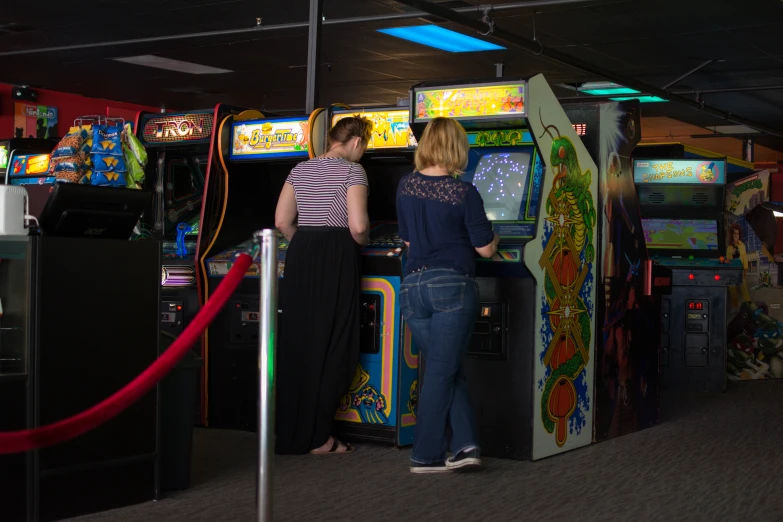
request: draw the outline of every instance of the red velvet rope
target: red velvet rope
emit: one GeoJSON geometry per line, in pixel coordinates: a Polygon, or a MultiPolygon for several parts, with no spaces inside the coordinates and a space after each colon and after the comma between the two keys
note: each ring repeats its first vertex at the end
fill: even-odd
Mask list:
{"type": "Polygon", "coordinates": [[[100,403],[70,418],[45,426],[33,429],[13,432],[0,433],[0,454],[18,453],[56,444],[76,437],[96,428],[120,413],[144,395],[170,372],[215,318],[238,286],[253,260],[248,254],[242,254],[236,260],[233,266],[211,298],[182,333],[154,363],[127,385],[100,403]]]}

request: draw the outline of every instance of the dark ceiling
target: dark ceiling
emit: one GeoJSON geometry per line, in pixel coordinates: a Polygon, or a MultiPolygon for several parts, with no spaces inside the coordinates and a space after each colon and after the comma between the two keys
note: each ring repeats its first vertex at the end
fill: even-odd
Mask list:
{"type": "MultiPolygon", "coordinates": [[[[184,109],[208,107],[221,102],[279,112],[304,111],[307,44],[307,27],[276,29],[276,25],[307,21],[309,0],[92,0],[83,2],[4,0],[0,16],[0,81],[138,103],[184,109]],[[120,63],[109,59],[149,54],[228,69],[234,73],[215,75],[192,75],[120,63]],[[18,55],[2,54],[14,51],[147,38],[186,33],[253,28],[260,17],[266,29],[259,31],[18,55]]],[[[661,88],[709,59],[714,62],[670,87],[692,99],[700,91],[706,104],[763,125],[783,130],[783,40],[778,29],[783,21],[782,0],[555,0],[548,2],[536,0],[533,7],[495,10],[492,15],[498,27],[530,39],[535,35],[544,47],[661,88]]],[[[516,48],[503,51],[451,54],[377,33],[376,29],[422,23],[421,18],[396,19],[355,23],[330,23],[323,28],[320,102],[362,105],[393,104],[418,81],[494,76],[496,63],[504,62],[506,76],[545,75],[560,97],[571,98],[576,93],[557,86],[604,79],[516,48]]],[[[323,0],[326,22],[353,17],[391,16],[415,10],[394,0],[323,0]]],[[[644,104],[644,116],[667,116],[705,127],[730,124],[723,119],[674,103],[644,104]]],[[[436,1],[451,8],[514,3],[507,0],[436,1]]],[[[762,137],[758,142],[783,151],[783,139],[762,137]]],[[[470,35],[475,33],[443,20],[427,19],[470,35]]],[[[477,9],[463,14],[476,20],[482,15],[477,9]]]]}

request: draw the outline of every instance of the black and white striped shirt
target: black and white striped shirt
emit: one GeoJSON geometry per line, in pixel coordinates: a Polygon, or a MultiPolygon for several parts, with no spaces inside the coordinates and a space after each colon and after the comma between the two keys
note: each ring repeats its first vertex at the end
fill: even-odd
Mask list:
{"type": "Polygon", "coordinates": [[[347,202],[347,191],[349,187],[357,185],[368,185],[366,173],[361,165],[339,158],[318,158],[297,164],[285,181],[294,188],[297,206],[299,226],[315,226],[348,227],[347,202]]]}

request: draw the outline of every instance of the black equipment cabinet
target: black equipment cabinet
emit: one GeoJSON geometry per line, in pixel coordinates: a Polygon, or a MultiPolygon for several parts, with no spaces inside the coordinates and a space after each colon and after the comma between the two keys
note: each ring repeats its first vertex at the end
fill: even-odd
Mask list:
{"type": "MultiPolygon", "coordinates": [[[[82,238],[38,237],[0,237],[0,296],[6,312],[0,324],[0,430],[15,430],[47,425],[77,414],[112,395],[153,363],[159,354],[159,317],[156,313],[160,299],[160,243],[152,241],[136,242],[82,238]]],[[[112,420],[72,440],[21,455],[0,456],[0,487],[4,499],[0,508],[0,519],[11,521],[55,520],[152,500],[158,497],[158,393],[154,389],[112,420]]]]}

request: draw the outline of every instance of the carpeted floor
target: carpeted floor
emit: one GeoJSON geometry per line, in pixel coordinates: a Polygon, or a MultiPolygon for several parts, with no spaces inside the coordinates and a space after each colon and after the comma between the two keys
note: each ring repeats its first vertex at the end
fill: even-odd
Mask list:
{"type": "MultiPolygon", "coordinates": [[[[360,445],[353,455],[320,457],[277,457],[275,472],[275,519],[283,521],[589,521],[783,521],[783,411],[783,380],[732,384],[727,393],[719,395],[669,394],[662,399],[663,423],[656,427],[535,463],[486,459],[486,468],[478,473],[419,476],[409,473],[407,465],[409,452],[376,445],[360,445]]],[[[71,521],[107,520],[133,522],[255,521],[255,434],[214,430],[196,430],[192,488],[160,501],[80,518],[71,521]]]]}

